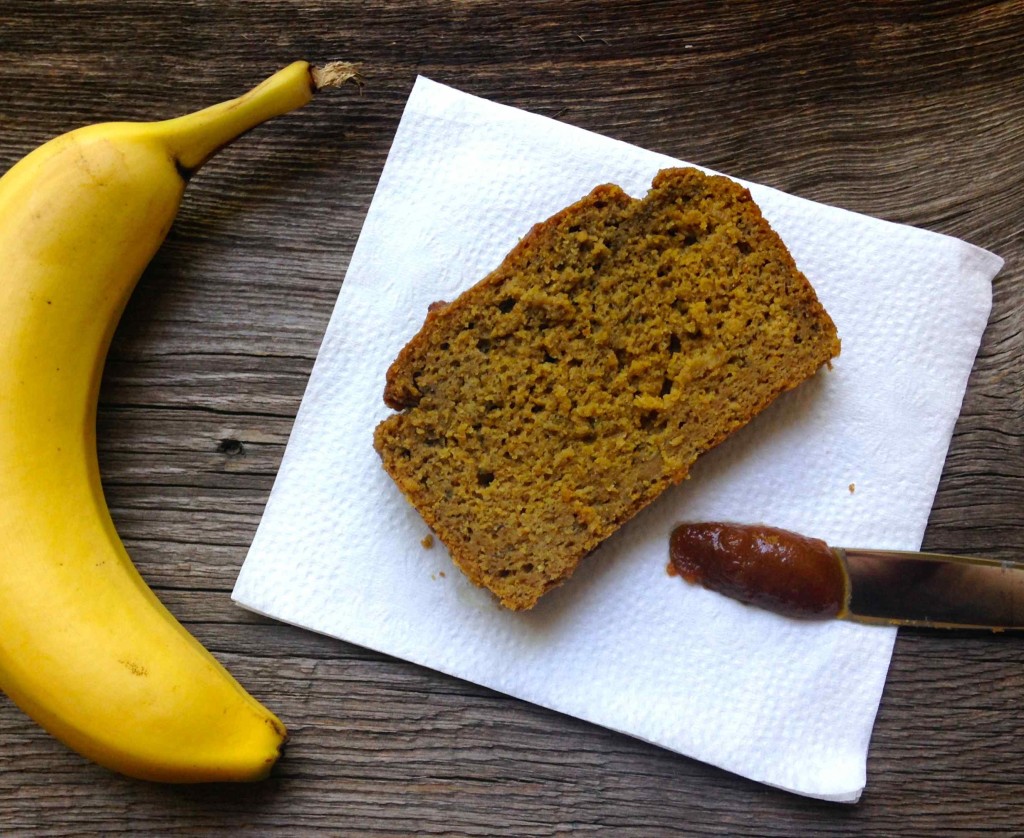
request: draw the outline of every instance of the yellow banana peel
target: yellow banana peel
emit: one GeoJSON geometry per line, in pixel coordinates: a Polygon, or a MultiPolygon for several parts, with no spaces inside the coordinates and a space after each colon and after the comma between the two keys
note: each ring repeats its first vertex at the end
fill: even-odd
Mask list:
{"type": "Polygon", "coordinates": [[[0,649],[0,687],[25,712],[60,740],[95,762],[133,777],[164,782],[249,781],[267,776],[287,736],[283,723],[251,696],[164,607],[136,571],[111,521],[101,486],[95,444],[95,419],[100,380],[110,340],[130,294],[173,223],[189,176],[222,147],[261,122],[306,104],[318,87],[355,77],[355,66],[336,63],[320,71],[296,61],[239,98],[179,118],[149,123],[112,123],[86,126],[54,139],[27,155],[0,179],[0,649]]]}

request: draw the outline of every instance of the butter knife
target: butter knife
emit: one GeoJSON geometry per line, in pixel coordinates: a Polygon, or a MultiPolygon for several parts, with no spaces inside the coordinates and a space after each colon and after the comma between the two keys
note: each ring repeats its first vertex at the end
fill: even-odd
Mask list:
{"type": "Polygon", "coordinates": [[[890,550],[830,547],[823,541],[769,526],[720,523],[681,524],[673,531],[670,544],[670,572],[741,601],[791,617],[803,619],[842,619],[869,624],[1006,631],[1024,629],[1024,564],[970,556],[890,550]]]}
{"type": "Polygon", "coordinates": [[[1001,561],[972,556],[933,553],[839,548],[832,551],[843,565],[848,578],[849,591],[845,608],[837,617],[861,622],[893,625],[1000,630],[1024,629],[1024,563],[1001,561]]]}

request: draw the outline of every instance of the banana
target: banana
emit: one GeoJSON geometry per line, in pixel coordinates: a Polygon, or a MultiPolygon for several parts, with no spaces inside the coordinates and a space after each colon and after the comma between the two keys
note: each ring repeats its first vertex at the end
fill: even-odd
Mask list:
{"type": "Polygon", "coordinates": [[[96,409],[101,376],[112,335],[131,292],[171,226],[190,176],[219,149],[261,122],[306,104],[318,87],[333,86],[355,76],[355,66],[336,62],[319,70],[297,61],[239,98],[179,118],[149,123],[92,124],[59,137],[32,151],[0,178],[0,659],[0,687],[27,714],[64,743],[95,762],[132,777],[163,782],[248,781],[266,777],[287,739],[284,724],[251,696],[165,608],[139,575],[115,530],[101,486],[95,443],[96,409]]]}

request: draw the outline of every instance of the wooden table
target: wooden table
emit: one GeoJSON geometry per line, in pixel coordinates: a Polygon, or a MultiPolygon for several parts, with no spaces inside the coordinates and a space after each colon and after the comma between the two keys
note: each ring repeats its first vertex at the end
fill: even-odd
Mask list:
{"type": "Polygon", "coordinates": [[[4,698],[0,703],[0,834],[284,832],[548,835],[573,831],[617,834],[828,835],[1022,834],[1024,823],[1024,643],[1019,636],[901,631],[871,745],[868,789],[858,806],[828,804],[785,794],[625,737],[387,657],[250,615],[230,603],[229,594],[267,499],[303,390],[415,74],[819,201],[957,236],[1001,254],[1007,264],[995,281],[994,305],[934,506],[925,547],[1019,560],[1024,554],[1024,68],[1022,2],[700,3],[642,2],[431,2],[88,0],[5,0],[0,6],[0,168],[5,169],[41,141],[87,121],[161,118],[234,96],[291,59],[347,58],[365,63],[366,87],[320,98],[301,113],[264,126],[211,163],[191,184],[177,225],[141,282],[115,337],[103,385],[98,428],[102,472],[114,518],[142,574],[191,631],[291,727],[292,744],[270,781],[243,787],[169,787],[126,780],[86,762],[43,733],[4,698]]]}

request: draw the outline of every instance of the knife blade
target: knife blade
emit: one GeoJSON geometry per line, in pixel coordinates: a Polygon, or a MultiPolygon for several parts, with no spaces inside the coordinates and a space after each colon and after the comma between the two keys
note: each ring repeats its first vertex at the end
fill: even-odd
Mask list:
{"type": "Polygon", "coordinates": [[[740,601],[798,619],[841,619],[868,624],[1007,631],[1024,629],[1024,564],[971,556],[905,551],[831,547],[823,541],[774,527],[715,522],[678,525],[672,532],[670,544],[670,572],[740,601]]]}
{"type": "Polygon", "coordinates": [[[833,548],[833,552],[843,564],[848,578],[849,592],[844,610],[837,617],[865,623],[931,627],[985,629],[998,631],[1024,629],[1024,563],[1001,561],[973,556],[920,552],[833,548]]]}

